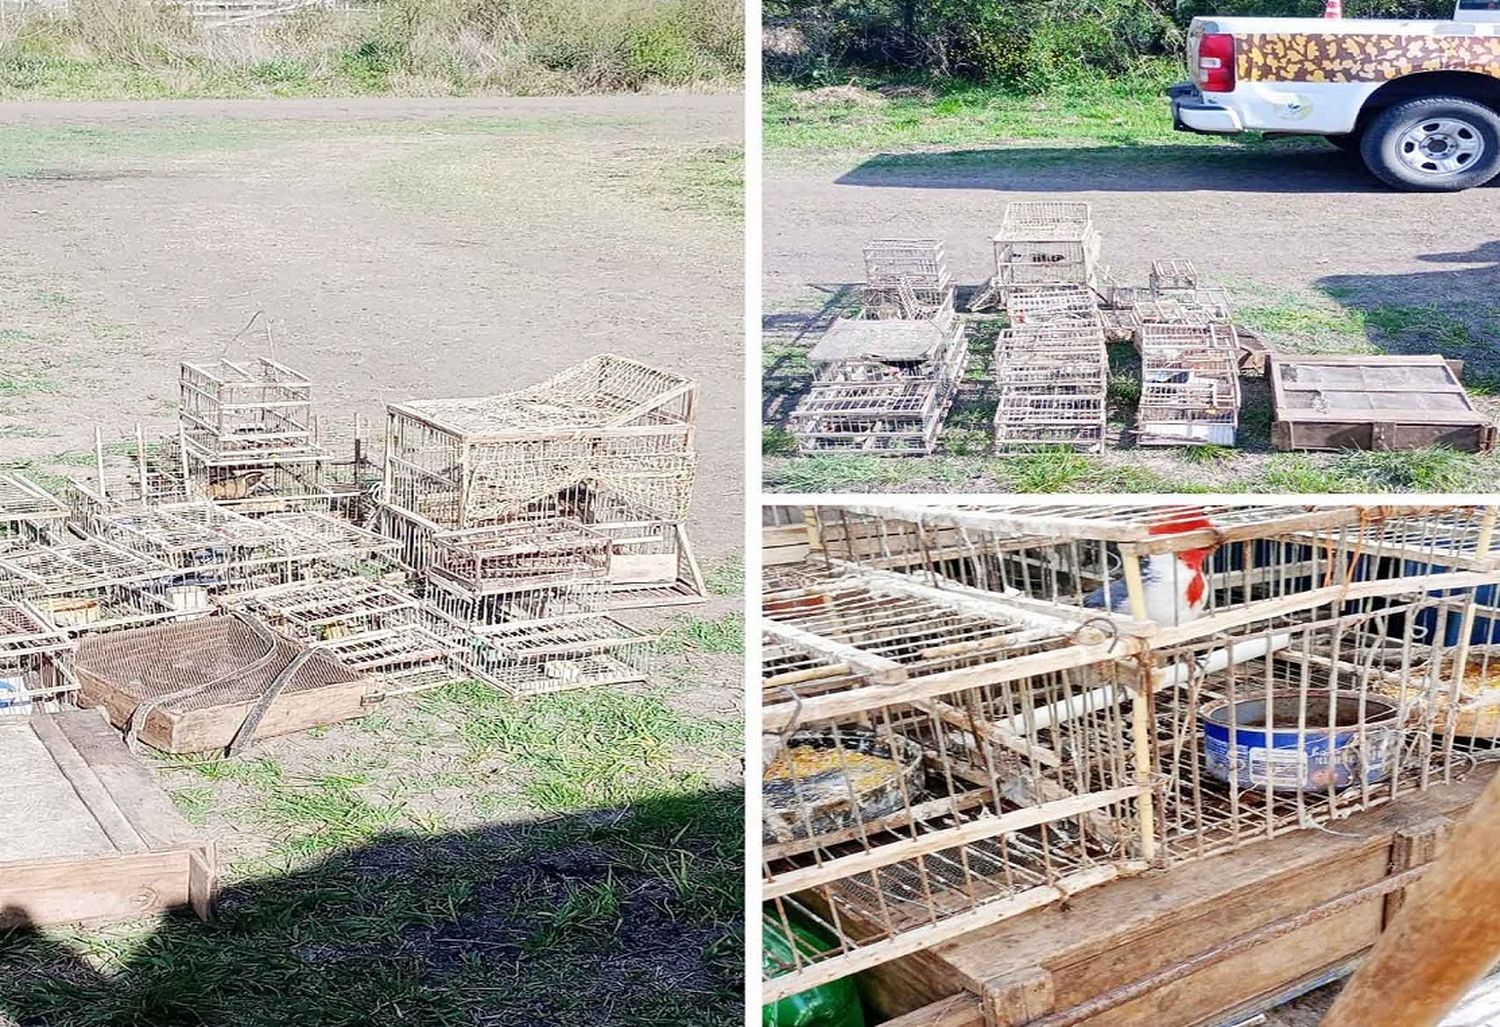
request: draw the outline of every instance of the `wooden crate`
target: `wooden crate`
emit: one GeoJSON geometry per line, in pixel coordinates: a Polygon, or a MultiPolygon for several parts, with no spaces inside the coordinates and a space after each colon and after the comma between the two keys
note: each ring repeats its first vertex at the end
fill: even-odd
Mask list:
{"type": "Polygon", "coordinates": [[[1477,411],[1449,363],[1439,356],[1336,356],[1300,357],[1272,354],[1268,366],[1275,412],[1272,440],[1278,450],[1340,450],[1353,448],[1392,452],[1442,444],[1464,452],[1483,452],[1495,446],[1496,428],[1489,418],[1477,411]]]}
{"type": "Polygon", "coordinates": [[[1073,896],[1066,903],[1030,911],[861,974],[861,990],[877,1021],[892,1027],[1130,1027],[1142,1024],[1208,1027],[1243,1019],[1352,968],[1394,914],[1402,893],[1370,894],[1394,875],[1431,859],[1436,838],[1461,818],[1491,777],[1480,771],[1461,783],[1412,794],[1339,823],[1337,833],[1297,832],[1208,859],[1117,882],[1073,896]],[[1112,1005],[1103,999],[1112,992],[1124,1000],[1112,1005]]]}
{"type": "Polygon", "coordinates": [[[57,714],[0,719],[0,772],[5,782],[6,798],[0,805],[0,931],[27,925],[126,919],[187,906],[206,919],[217,892],[214,843],[199,836],[182,817],[146,767],[133,757],[99,710],[69,710],[57,714]]]}

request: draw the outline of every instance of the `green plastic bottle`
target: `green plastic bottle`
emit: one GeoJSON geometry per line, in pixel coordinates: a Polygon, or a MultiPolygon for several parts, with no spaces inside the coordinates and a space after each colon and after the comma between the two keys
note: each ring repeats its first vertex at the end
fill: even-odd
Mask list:
{"type": "MultiPolygon", "coordinates": [[[[852,979],[844,978],[797,994],[763,1006],[763,1027],[866,1027],[857,989],[852,979]]],[[[768,974],[793,963],[792,941],[787,938],[780,924],[766,921],[763,936],[763,966],[768,974]]],[[[794,920],[791,926],[798,947],[805,957],[820,951],[826,951],[834,944],[822,932],[794,920]]]]}

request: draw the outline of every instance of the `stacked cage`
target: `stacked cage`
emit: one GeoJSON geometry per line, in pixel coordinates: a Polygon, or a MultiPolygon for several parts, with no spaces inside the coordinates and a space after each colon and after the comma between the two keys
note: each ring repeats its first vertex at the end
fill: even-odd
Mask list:
{"type": "Polygon", "coordinates": [[[70,478],[61,494],[71,512],[73,524],[85,532],[93,532],[100,518],[123,511],[139,511],[161,505],[186,503],[189,499],[187,483],[184,477],[185,451],[182,433],[166,437],[149,437],[139,425],[133,434],[108,441],[96,431],[92,466],[70,478]]]}
{"type": "MultiPolygon", "coordinates": [[[[1350,815],[1471,774],[1500,759],[1500,555],[1493,508],[1362,507],[934,506],[894,503],[819,510],[823,580],[769,596],[767,617],[793,618],[846,647],[823,652],[824,666],[807,665],[808,639],[767,633],[768,739],[854,706],[850,694],[881,700],[888,715],[867,702],[839,730],[875,732],[893,757],[895,725],[926,715],[947,725],[944,751],[924,742],[922,773],[961,776],[980,758],[997,761],[969,782],[985,795],[1013,795],[1015,735],[1058,756],[1063,776],[1030,765],[1024,782],[1054,781],[1076,797],[1104,787],[1141,786],[1108,826],[1075,820],[1072,833],[1102,871],[1118,876],[1141,863],[1170,867],[1290,832],[1333,825],[1350,815]],[[1079,626],[1045,656],[991,647],[999,630],[913,638],[892,595],[925,597],[978,614],[989,602],[1079,626]],[[990,705],[930,704],[936,688],[986,687],[990,705]],[[907,661],[975,656],[977,665],[913,675],[907,661]],[[844,596],[851,577],[889,587],[854,607],[844,596]],[[1036,688],[1057,671],[1062,652],[1076,677],[1067,689],[1036,688]],[[902,669],[870,660],[868,650],[881,647],[902,669]],[[1091,630],[1108,637],[1091,651],[1091,630]]],[[[848,905],[817,891],[838,868],[865,873],[889,865],[866,848],[856,861],[825,853],[813,867],[769,863],[768,879],[792,873],[797,918],[836,941],[818,956],[855,970],[1029,907],[1002,902],[949,926],[931,912],[895,935],[877,917],[844,915],[848,905]]],[[[768,772],[766,809],[784,821],[810,821],[832,807],[845,833],[867,838],[880,820],[846,812],[859,795],[880,814],[879,799],[901,789],[841,756],[822,760],[823,788],[794,795],[787,814],[776,804],[779,776],[768,772]]],[[[1022,804],[1011,802],[987,818],[1000,839],[1022,804]]],[[[775,838],[776,820],[767,820],[768,856],[797,855],[775,838]]],[[[923,882],[923,898],[941,893],[923,882]]]]}
{"type": "Polygon", "coordinates": [[[1238,364],[1238,347],[1233,328],[1224,323],[1196,324],[1142,324],[1139,333],[1142,364],[1142,386],[1137,415],[1138,443],[1144,445],[1212,445],[1231,446],[1235,443],[1241,397],[1238,364]]]}
{"type": "Polygon", "coordinates": [[[0,553],[0,597],[28,601],[54,625],[71,635],[138,625],[182,615],[172,588],[176,572],[160,559],[130,551],[99,538],[66,538],[0,553]]]}
{"type": "Polygon", "coordinates": [[[789,417],[790,429],[802,454],[849,451],[880,455],[930,454],[935,448],[943,420],[955,397],[968,358],[964,326],[953,314],[951,304],[929,317],[906,319],[865,317],[836,319],[808,356],[814,368],[814,381],[789,417]]]}
{"type": "Polygon", "coordinates": [[[825,576],[764,595],[764,726],[763,913],[767,931],[802,939],[766,983],[768,1000],[787,996],[1139,869],[1144,762],[1131,750],[1126,705],[1100,692],[1101,681],[1129,685],[1129,668],[1110,659],[1110,627],[1061,604],[931,585],[911,576],[832,558],[825,576]],[[1063,721],[1047,712],[1065,706],[1073,715],[1063,721]]]}
{"type": "Polygon", "coordinates": [[[326,500],[321,478],[325,454],[318,442],[312,402],[312,383],[302,374],[268,358],[259,357],[247,363],[222,359],[209,363],[182,363],[179,386],[180,445],[183,476],[189,496],[229,504],[262,505],[275,500],[326,500]]]}
{"type": "Polygon", "coordinates": [[[379,514],[384,531],[401,542],[401,560],[414,571],[426,571],[443,534],[525,521],[562,518],[578,522],[611,540],[607,588],[611,607],[624,608],[700,601],[704,585],[683,526],[697,465],[693,447],[697,386],[689,379],[614,355],[595,356],[525,390],[486,398],[421,401],[392,405],[388,411],[385,478],[379,514]]]}
{"type": "Polygon", "coordinates": [[[1002,331],[997,340],[993,364],[999,396],[994,423],[996,452],[1007,453],[1043,447],[1070,446],[1088,452],[1101,452],[1105,440],[1108,355],[1104,331],[1100,326],[1065,322],[1044,323],[1026,322],[1002,331]]]}
{"type": "Polygon", "coordinates": [[[17,472],[0,473],[0,552],[31,546],[64,532],[69,515],[69,508],[27,477],[17,472]]]}
{"type": "Polygon", "coordinates": [[[1105,438],[1108,354],[1097,298],[1090,290],[1075,285],[1043,290],[1011,290],[1005,303],[1010,324],[997,338],[993,364],[999,396],[994,421],[995,452],[1004,453],[1064,445],[1092,453],[1102,450],[1105,438]]]}
{"type": "Polygon", "coordinates": [[[1146,288],[1118,287],[1107,290],[1110,310],[1105,315],[1141,348],[1143,327],[1147,325],[1174,325],[1200,327],[1214,324],[1229,325],[1232,318],[1232,309],[1227,292],[1221,287],[1203,284],[1196,266],[1187,258],[1164,258],[1153,261],[1146,288]]]}
{"type": "Polygon", "coordinates": [[[604,614],[613,545],[611,537],[574,520],[552,518],[516,522],[439,535],[427,570],[428,598],[457,663],[474,676],[516,696],[644,680],[653,640],[604,614]]]}
{"type": "Polygon", "coordinates": [[[1096,285],[1101,238],[1092,220],[1091,205],[1085,202],[1057,201],[1018,201],[1007,204],[1001,227],[993,240],[996,268],[989,292],[1003,302],[1015,292],[1072,286],[1090,289],[1096,285]]]}

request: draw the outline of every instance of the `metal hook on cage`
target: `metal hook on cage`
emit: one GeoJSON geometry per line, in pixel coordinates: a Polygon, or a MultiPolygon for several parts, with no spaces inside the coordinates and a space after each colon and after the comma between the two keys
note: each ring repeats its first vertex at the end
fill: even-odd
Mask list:
{"type": "Polygon", "coordinates": [[[1099,625],[1103,625],[1102,632],[1108,636],[1110,652],[1121,642],[1119,626],[1112,620],[1106,617],[1098,616],[1091,616],[1080,623],[1076,629],[1068,636],[1070,642],[1077,644],[1089,644],[1082,642],[1080,637],[1086,629],[1099,625]]]}
{"type": "Polygon", "coordinates": [[[793,706],[792,712],[786,724],[782,727],[775,729],[775,733],[783,740],[797,731],[800,724],[804,703],[802,697],[789,687],[784,687],[783,692],[791,698],[793,706]]]}
{"type": "MultiPolygon", "coordinates": [[[[259,320],[264,320],[269,343],[270,335],[270,329],[269,320],[263,309],[257,309],[245,325],[229,339],[221,350],[219,356],[223,357],[236,342],[259,320]]],[[[269,354],[274,360],[274,347],[269,354]]]]}

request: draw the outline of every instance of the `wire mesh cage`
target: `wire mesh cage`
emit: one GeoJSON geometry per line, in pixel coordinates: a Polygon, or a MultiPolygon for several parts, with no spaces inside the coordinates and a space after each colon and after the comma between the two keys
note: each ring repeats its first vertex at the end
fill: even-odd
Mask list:
{"type": "Polygon", "coordinates": [[[834,382],[814,383],[789,417],[788,426],[801,454],[811,455],[833,451],[856,452],[872,455],[929,455],[935,450],[942,423],[957,390],[931,378],[857,383],[834,382]]]}
{"type": "Polygon", "coordinates": [[[72,672],[72,663],[75,645],[62,630],[35,606],[17,599],[0,598],[0,716],[26,717],[37,711],[53,710],[73,702],[78,686],[72,672]]]}
{"type": "Polygon", "coordinates": [[[183,451],[178,435],[148,436],[141,427],[131,435],[107,441],[96,432],[93,467],[72,476],[60,495],[71,511],[73,522],[87,530],[93,531],[100,517],[125,510],[141,510],[160,505],[187,502],[188,494],[183,468],[183,451]]]}
{"type": "Polygon", "coordinates": [[[296,641],[310,644],[333,641],[401,626],[420,624],[424,619],[422,605],[416,597],[364,577],[344,577],[295,582],[236,593],[222,600],[220,606],[252,616],[272,630],[296,641]]]}
{"type": "Polygon", "coordinates": [[[116,727],[164,752],[196,752],[233,747],[253,737],[268,737],[363,715],[372,681],[321,650],[305,646],[272,631],[252,617],[231,614],[90,635],[79,644],[76,667],[80,705],[103,707],[116,727]]]}
{"type": "Polygon", "coordinates": [[[1199,273],[1193,262],[1186,258],[1161,258],[1153,260],[1148,278],[1149,288],[1155,293],[1197,289],[1199,284],[1199,273]]]}
{"type": "Polygon", "coordinates": [[[206,363],[182,363],[179,384],[179,417],[189,429],[190,438],[212,444],[213,452],[226,455],[236,451],[253,452],[264,455],[281,451],[298,454],[313,442],[312,384],[305,376],[269,358],[259,357],[246,363],[221,359],[206,363]]]}
{"type": "MultiPolygon", "coordinates": [[[[904,907],[875,893],[887,861],[864,842],[877,828],[902,827],[914,780],[972,771],[975,759],[1017,758],[1016,736],[1061,757],[1057,770],[1091,767],[1098,776],[1050,778],[1078,797],[1104,785],[1139,789],[1108,809],[1112,836],[1076,815],[1048,839],[1052,846],[1108,879],[1146,863],[1166,867],[1338,820],[1463,775],[1500,756],[1500,605],[1500,557],[1495,508],[1415,506],[936,505],[893,502],[816,509],[823,578],[810,577],[766,597],[766,728],[786,753],[800,735],[811,788],[771,798],[784,769],[767,770],[767,810],[788,806],[795,815],[767,824],[768,872],[771,922],[814,921],[833,942],[825,950],[801,952],[776,994],[850,972],[1031,906],[1014,895],[974,908],[980,885],[951,869],[966,902],[938,911],[925,903],[942,893],[927,878],[910,878],[904,907]],[[953,626],[931,609],[900,605],[917,596],[977,616],[998,606],[1076,626],[1040,640],[1046,656],[998,648],[1002,633],[992,626],[953,626]],[[834,832],[850,849],[813,856],[804,838],[812,831],[834,832]],[[921,659],[973,659],[973,664],[916,669],[921,659]],[[965,688],[981,688],[989,703],[973,704],[965,688]],[[904,748],[915,720],[920,751],[904,748]],[[904,925],[892,915],[902,908],[918,913],[904,925]],[[1037,687],[1071,673],[1067,687],[1037,687]]],[[[1014,774],[995,761],[968,780],[983,801],[1009,794],[1014,774]]],[[[1029,808],[1012,801],[973,828],[1005,839],[1027,832],[1003,823],[1029,808]]],[[[922,852],[919,832],[901,831],[890,854],[922,852]]],[[[1068,888],[1035,892],[1049,902],[1068,888]]]]}

